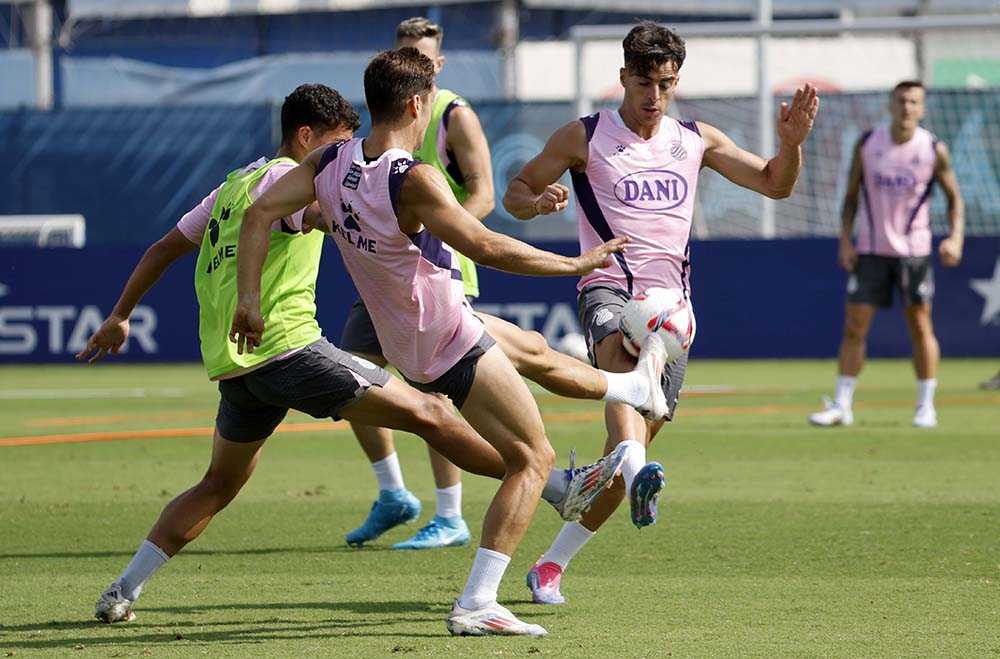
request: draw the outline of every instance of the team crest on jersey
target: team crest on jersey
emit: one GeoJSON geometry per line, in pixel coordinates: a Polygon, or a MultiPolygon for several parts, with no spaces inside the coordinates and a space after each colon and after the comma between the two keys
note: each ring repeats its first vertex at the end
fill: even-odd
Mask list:
{"type": "Polygon", "coordinates": [[[917,186],[917,178],[915,174],[908,169],[901,167],[896,167],[881,171],[874,172],[874,181],[875,187],[886,192],[891,195],[900,195],[909,193],[917,186]]]}
{"type": "Polygon", "coordinates": [[[361,177],[361,169],[357,162],[352,162],[352,163],[342,183],[343,187],[354,190],[357,190],[361,177]]]}
{"type": "Polygon", "coordinates": [[[613,312],[606,308],[601,308],[595,315],[593,321],[595,325],[605,325],[613,319],[613,312]]]}
{"type": "Polygon", "coordinates": [[[681,141],[677,140],[671,143],[670,149],[670,153],[672,157],[676,160],[685,160],[688,154],[681,141]]]}
{"type": "Polygon", "coordinates": [[[393,162],[391,174],[398,175],[405,173],[410,167],[410,162],[404,159],[400,159],[393,162]]]}
{"type": "Polygon", "coordinates": [[[683,204],[688,194],[688,184],[685,178],[675,172],[664,169],[644,170],[628,174],[617,181],[613,190],[619,201],[628,206],[639,210],[652,211],[663,211],[675,208],[683,204]]]}
{"type": "Polygon", "coordinates": [[[344,227],[349,230],[361,232],[361,228],[358,215],[349,202],[346,203],[342,201],[341,204],[341,209],[344,214],[344,227]]]}

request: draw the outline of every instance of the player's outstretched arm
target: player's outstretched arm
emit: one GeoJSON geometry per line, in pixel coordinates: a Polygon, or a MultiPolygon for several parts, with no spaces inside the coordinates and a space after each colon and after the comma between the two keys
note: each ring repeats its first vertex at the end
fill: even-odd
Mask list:
{"type": "Polygon", "coordinates": [[[117,355],[128,336],[130,315],[143,297],[159,279],[169,266],[182,256],[195,249],[197,245],[189,240],[180,230],[174,227],[159,240],[148,248],[132,272],[114,308],[102,324],[89,339],[85,348],[75,355],[77,359],[95,362],[109,353],[117,355]]]}
{"type": "Polygon", "coordinates": [[[736,184],[776,199],[788,197],[793,190],[801,167],[801,146],[811,130],[819,108],[819,101],[815,88],[808,84],[796,91],[791,104],[781,103],[777,127],[779,145],[777,155],[768,160],[740,148],[720,130],[710,125],[698,122],[699,129],[705,141],[704,164],[718,172],[736,184]]]}
{"type": "Polygon", "coordinates": [[[848,272],[853,272],[857,261],[857,253],[853,241],[853,231],[859,200],[860,190],[862,182],[862,169],[861,150],[863,143],[863,138],[857,141],[854,148],[841,214],[841,230],[839,238],[838,262],[841,267],[848,272]]]}
{"type": "Polygon", "coordinates": [[[537,216],[562,211],[568,206],[569,192],[567,187],[556,182],[570,168],[580,169],[587,166],[587,147],[586,132],[582,122],[577,120],[562,127],[551,136],[541,153],[526,164],[515,178],[509,183],[503,199],[504,208],[513,216],[522,220],[530,220],[537,216]]]}
{"type": "Polygon", "coordinates": [[[260,311],[260,281],[269,246],[270,228],[274,221],[291,215],[315,202],[314,178],[319,159],[324,148],[312,152],[302,163],[280,178],[263,193],[245,212],[241,226],[237,252],[237,303],[229,336],[230,340],[237,344],[238,353],[251,353],[260,343],[265,326],[260,311]]]}
{"type": "Polygon", "coordinates": [[[495,207],[495,195],[493,181],[493,174],[488,143],[477,115],[470,107],[463,105],[453,109],[450,116],[447,139],[449,149],[454,154],[468,194],[462,205],[469,213],[482,221],[495,207]]]}
{"type": "Polygon", "coordinates": [[[626,239],[618,238],[576,257],[569,257],[538,249],[508,236],[491,231],[459,205],[443,177],[437,170],[428,166],[416,166],[408,173],[400,192],[399,223],[401,230],[409,234],[419,232],[421,223],[430,233],[479,264],[512,273],[541,276],[580,275],[610,264],[612,254],[623,251],[626,239]]]}
{"type": "Polygon", "coordinates": [[[943,142],[937,142],[935,146],[936,153],[935,176],[943,189],[947,198],[948,208],[948,217],[951,229],[949,236],[939,244],[939,256],[942,264],[946,267],[956,267],[961,261],[964,242],[964,204],[955,173],[952,167],[949,150],[943,142]]]}

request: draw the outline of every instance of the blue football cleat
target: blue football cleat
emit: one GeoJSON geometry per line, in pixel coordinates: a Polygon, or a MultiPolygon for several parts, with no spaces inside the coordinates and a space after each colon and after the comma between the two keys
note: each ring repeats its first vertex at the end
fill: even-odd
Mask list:
{"type": "Polygon", "coordinates": [[[413,521],[419,517],[421,510],[421,503],[412,493],[405,489],[398,490],[381,490],[378,498],[372,505],[371,511],[362,525],[349,532],[346,536],[347,545],[358,546],[375,539],[393,527],[413,521]]]}
{"type": "Polygon", "coordinates": [[[427,549],[460,546],[468,545],[470,538],[469,530],[462,516],[448,518],[436,516],[410,539],[393,545],[393,549],[427,549]]]}
{"type": "Polygon", "coordinates": [[[663,467],[659,462],[649,462],[636,475],[633,481],[629,495],[631,511],[631,518],[634,525],[639,528],[655,524],[657,520],[658,497],[666,482],[663,467]]]}

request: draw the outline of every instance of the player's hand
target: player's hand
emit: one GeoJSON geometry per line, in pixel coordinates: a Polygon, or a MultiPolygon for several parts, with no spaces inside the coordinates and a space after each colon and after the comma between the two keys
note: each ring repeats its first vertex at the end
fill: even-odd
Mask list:
{"type": "Polygon", "coordinates": [[[99,328],[89,339],[84,349],[76,354],[76,359],[90,363],[96,362],[110,352],[115,355],[119,353],[129,334],[129,322],[127,318],[123,318],[112,313],[105,320],[99,328]]]}
{"type": "Polygon", "coordinates": [[[797,147],[803,143],[812,129],[819,107],[819,101],[816,88],[807,83],[804,87],[797,89],[790,104],[786,102],[781,102],[777,126],[777,134],[782,143],[788,146],[797,147]]]}
{"type": "Polygon", "coordinates": [[[264,322],[259,309],[259,305],[254,305],[243,303],[238,303],[234,313],[233,321],[229,335],[229,340],[237,344],[237,354],[253,353],[255,347],[260,345],[264,329],[264,322]]]}
{"type": "Polygon", "coordinates": [[[949,236],[940,243],[939,248],[939,257],[943,266],[948,267],[956,267],[961,262],[963,250],[963,239],[959,236],[949,236]]]}
{"type": "Polygon", "coordinates": [[[573,274],[582,275],[586,274],[598,268],[609,267],[612,263],[614,254],[623,252],[628,241],[628,237],[619,237],[607,242],[576,257],[574,261],[576,268],[573,274]]]}
{"type": "Polygon", "coordinates": [[[850,239],[841,238],[839,243],[838,258],[838,262],[840,266],[849,273],[854,271],[857,261],[857,253],[855,247],[850,239]]]}
{"type": "Polygon", "coordinates": [[[569,189],[564,185],[558,183],[554,183],[547,186],[545,191],[535,199],[533,206],[534,211],[539,215],[545,215],[562,211],[568,206],[569,194],[569,189]]]}

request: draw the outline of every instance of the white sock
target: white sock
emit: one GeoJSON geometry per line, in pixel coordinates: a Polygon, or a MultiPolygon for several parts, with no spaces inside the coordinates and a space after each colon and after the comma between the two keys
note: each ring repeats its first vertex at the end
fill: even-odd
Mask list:
{"type": "Polygon", "coordinates": [[[857,380],[856,377],[842,375],[837,378],[834,401],[837,407],[843,410],[851,410],[853,403],[853,395],[857,380]]]}
{"type": "Polygon", "coordinates": [[[436,489],[436,515],[444,518],[461,517],[462,484],[460,482],[452,486],[446,488],[436,489]]]}
{"type": "Polygon", "coordinates": [[[558,504],[564,497],[567,489],[568,483],[566,476],[566,470],[561,468],[553,468],[550,472],[548,479],[541,496],[542,499],[552,504],[558,504]]]}
{"type": "Polygon", "coordinates": [[[643,404],[649,396],[649,390],[648,381],[637,372],[623,373],[614,373],[602,371],[607,383],[607,390],[603,400],[608,402],[623,403],[634,407],[643,404]]]}
{"type": "Polygon", "coordinates": [[[563,526],[550,547],[539,560],[539,562],[554,562],[565,570],[571,560],[596,533],[588,530],[578,522],[568,522],[563,526]]]}
{"type": "Polygon", "coordinates": [[[144,540],[128,565],[118,580],[122,587],[123,595],[133,602],[137,599],[145,583],[169,558],[161,549],[148,540],[144,540]]]}
{"type": "Polygon", "coordinates": [[[397,453],[394,452],[382,460],[371,463],[378,483],[379,490],[401,490],[405,487],[397,453]]]}
{"type": "Polygon", "coordinates": [[[918,392],[917,397],[917,405],[934,407],[934,396],[937,384],[937,380],[933,378],[932,379],[918,380],[917,385],[918,392]]]}
{"type": "Polygon", "coordinates": [[[476,610],[481,609],[496,602],[499,584],[510,561],[510,557],[492,550],[480,547],[477,551],[465,588],[458,602],[461,607],[470,610],[476,610]]]}
{"type": "Polygon", "coordinates": [[[646,464],[646,448],[642,444],[635,440],[626,440],[622,443],[628,446],[625,459],[622,465],[621,470],[622,476],[624,480],[626,493],[630,492],[633,480],[637,474],[646,464]]]}

